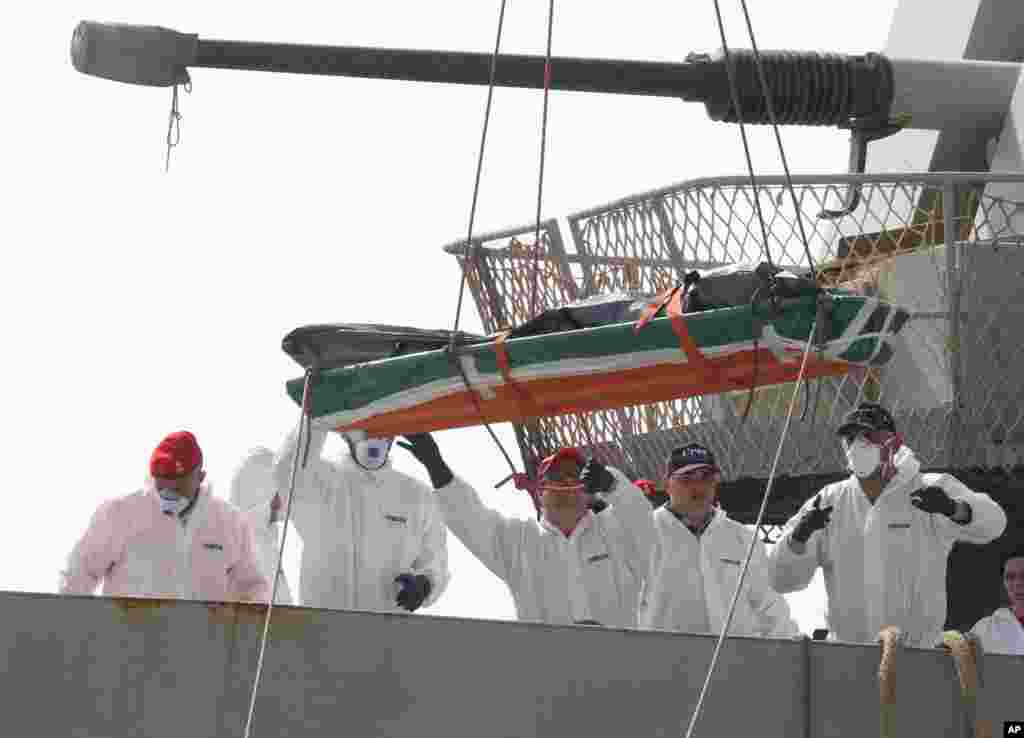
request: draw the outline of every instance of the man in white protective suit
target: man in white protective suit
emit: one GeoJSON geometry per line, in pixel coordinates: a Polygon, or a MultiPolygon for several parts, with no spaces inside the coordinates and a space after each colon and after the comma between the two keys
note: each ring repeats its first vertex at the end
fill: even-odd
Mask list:
{"type": "MultiPolygon", "coordinates": [[[[274,481],[274,453],[267,448],[258,447],[250,450],[246,457],[233,474],[230,489],[230,500],[244,515],[253,531],[256,547],[256,554],[262,571],[272,590],[278,565],[280,549],[279,523],[283,520],[283,503],[274,481]]],[[[292,605],[293,600],[289,583],[282,569],[277,585],[275,604],[292,605]]]]}
{"type": "Polygon", "coordinates": [[[559,624],[575,624],[625,628],[635,627],[637,606],[653,535],[651,509],[644,494],[619,471],[585,459],[575,449],[563,449],[541,462],[534,498],[537,520],[511,519],[486,506],[472,487],[451,472],[430,434],[407,435],[408,443],[401,443],[426,467],[450,529],[477,558],[510,588],[519,620],[559,624]],[[607,505],[598,515],[590,508],[593,501],[588,495],[599,495],[607,505]]]}
{"type": "Polygon", "coordinates": [[[251,528],[241,513],[226,501],[214,495],[204,467],[204,455],[194,434],[180,430],[165,437],[151,453],[148,476],[141,489],[134,493],[108,499],[97,508],[84,534],[71,551],[61,575],[60,593],[74,595],[92,595],[101,584],[104,597],[174,598],[220,602],[229,601],[268,602],[270,595],[267,580],[260,570],[251,528]]]}
{"type": "Polygon", "coordinates": [[[903,631],[906,645],[932,649],[940,639],[946,617],[946,573],[948,556],[956,542],[985,544],[1002,535],[1006,525],[1006,513],[988,495],[974,492],[949,474],[920,473],[920,464],[897,431],[892,416],[885,408],[873,403],[863,403],[846,415],[838,430],[851,474],[847,479],[828,486],[807,502],[789,522],[770,556],[773,566],[772,586],[781,594],[805,589],[819,566],[823,571],[828,600],[829,639],[851,642],[874,642],[883,626],[895,625],[903,631]]]}
{"type": "Polygon", "coordinates": [[[756,537],[756,532],[731,519],[717,504],[720,470],[711,451],[704,446],[694,443],[674,449],[668,459],[667,490],[671,501],[653,512],[656,535],[639,615],[641,627],[695,633],[721,633],[753,537],[754,550],[729,631],[729,635],[793,637],[800,634],[784,598],[771,588],[765,547],[756,537]]]}
{"type": "Polygon", "coordinates": [[[1008,606],[997,610],[991,615],[981,619],[970,631],[978,636],[985,652],[1024,656],[1024,546],[1004,556],[1003,571],[1003,580],[1008,599],[1008,606]]]}
{"type": "MultiPolygon", "coordinates": [[[[339,461],[322,458],[327,432],[314,428],[310,430],[308,451],[303,443],[290,516],[303,543],[300,570],[299,594],[302,606],[321,608],[412,612],[432,604],[442,595],[449,581],[446,529],[434,496],[425,484],[392,468],[389,456],[393,439],[362,438],[342,434],[349,450],[339,461]]],[[[298,434],[291,432],[274,462],[274,483],[286,501],[298,434]]]]}

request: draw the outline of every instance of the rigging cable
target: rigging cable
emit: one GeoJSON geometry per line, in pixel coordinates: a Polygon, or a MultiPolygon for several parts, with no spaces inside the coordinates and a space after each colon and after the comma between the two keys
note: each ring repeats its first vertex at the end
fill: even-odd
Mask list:
{"type": "MultiPolygon", "coordinates": [[[[747,553],[730,606],[729,612],[718,638],[709,668],[687,730],[684,737],[692,738],[698,720],[714,674],[723,643],[730,627],[757,540],[757,531],[761,526],[793,415],[797,398],[806,369],[808,359],[816,337],[816,331],[820,315],[815,316],[803,354],[801,365],[790,400],[789,407],[751,538],[747,553]]],[[[713,0],[718,28],[722,44],[731,96],[739,124],[747,166],[754,194],[755,207],[764,238],[764,250],[768,263],[772,265],[766,227],[764,220],[738,93],[737,85],[726,38],[719,0],[713,0]]],[[[791,194],[802,240],[813,278],[817,281],[808,243],[777,124],[771,94],[757,48],[752,25],[745,0],[741,1],[760,79],[762,91],[786,174],[787,187],[791,194]]]]}
{"type": "Polygon", "coordinates": [[[267,608],[260,644],[257,664],[243,737],[250,738],[250,733],[253,723],[256,697],[262,673],[271,617],[279,586],[283,553],[286,541],[300,459],[300,452],[304,430],[307,442],[310,436],[312,388],[314,369],[308,368],[305,374],[301,412],[291,468],[287,501],[281,540],[279,547],[273,585],[267,608]]]}
{"type": "Polygon", "coordinates": [[[534,236],[534,270],[528,319],[535,317],[536,301],[539,279],[539,268],[541,249],[540,231],[541,225],[542,201],[546,153],[549,95],[552,76],[551,61],[553,26],[554,0],[549,0],[546,50],[544,70],[544,81],[538,182],[535,231],[534,236]]]}
{"type": "MultiPolygon", "coordinates": [[[[799,203],[795,191],[774,108],[773,96],[767,78],[757,44],[746,0],[740,0],[762,93],[777,146],[786,181],[785,189],[789,192],[803,247],[810,271],[810,278],[817,284],[817,275],[807,236],[799,203]]],[[[809,401],[809,386],[805,379],[805,403],[801,419],[805,418],[809,406],[813,408],[812,423],[817,411],[817,407],[820,400],[821,380],[816,382],[815,398],[812,406],[809,401]]]]}
{"type": "Polygon", "coordinates": [[[476,257],[472,239],[479,193],[486,144],[493,99],[495,84],[497,59],[499,54],[506,6],[507,0],[501,0],[495,45],[492,54],[490,66],[488,91],[486,103],[472,197],[466,242],[466,255],[463,267],[454,321],[453,334],[458,334],[467,278],[467,267],[466,262],[473,262],[476,257]]]}
{"type": "MultiPolygon", "coordinates": [[[[472,389],[465,371],[456,356],[457,350],[457,341],[468,272],[478,258],[473,242],[473,233],[481,180],[485,150],[494,94],[497,61],[500,50],[507,0],[501,0],[494,49],[491,57],[488,90],[473,188],[466,242],[466,254],[463,260],[461,277],[453,328],[448,347],[450,354],[454,357],[465,385],[472,395],[472,389]]],[[[488,423],[484,422],[483,425],[510,467],[513,475],[517,472],[515,466],[500,440],[488,423]]]]}
{"type": "MultiPolygon", "coordinates": [[[[762,209],[757,181],[753,166],[751,152],[735,77],[735,71],[731,62],[731,55],[724,31],[724,25],[718,0],[714,0],[714,7],[722,46],[732,102],[737,118],[749,177],[753,193],[753,202],[763,239],[763,247],[762,251],[769,266],[774,267],[769,245],[768,231],[762,209]]],[[[755,333],[754,344],[754,371],[742,420],[746,421],[754,402],[759,359],[758,342],[759,333],[755,333]]],[[[751,306],[755,308],[756,293],[751,306]]],[[[772,293],[767,297],[772,300],[772,293]]]]}
{"type": "Polygon", "coordinates": [[[757,181],[752,162],[752,158],[735,77],[735,72],[731,60],[731,55],[725,34],[719,0],[713,0],[724,57],[731,98],[737,117],[747,168],[753,191],[753,201],[763,239],[763,251],[768,264],[774,267],[770,252],[767,228],[761,206],[757,181]]]}
{"type": "Polygon", "coordinates": [[[757,540],[757,532],[761,526],[772,489],[781,455],[788,433],[800,387],[800,381],[804,375],[813,342],[814,332],[813,324],[803,355],[801,366],[791,398],[785,422],[767,482],[765,491],[754,527],[751,533],[751,539],[743,566],[740,572],[728,613],[718,638],[711,662],[689,725],[684,738],[692,738],[697,721],[703,707],[725,638],[732,621],[757,540]]]}
{"type": "MultiPolygon", "coordinates": [[[[798,200],[795,193],[788,163],[774,109],[773,96],[766,77],[762,61],[755,38],[746,0],[740,0],[750,40],[763,97],[766,104],[766,108],[776,141],[786,180],[786,188],[790,194],[798,227],[800,232],[802,243],[811,273],[811,279],[817,280],[814,262],[811,254],[798,200]]],[[[719,15],[719,24],[721,20],[719,15]]]]}

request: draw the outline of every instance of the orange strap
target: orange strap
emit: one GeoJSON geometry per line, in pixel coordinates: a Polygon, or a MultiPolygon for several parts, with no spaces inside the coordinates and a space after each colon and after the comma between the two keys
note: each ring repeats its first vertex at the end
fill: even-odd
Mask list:
{"type": "Polygon", "coordinates": [[[497,334],[494,342],[497,365],[506,384],[518,395],[523,411],[533,417],[538,417],[544,414],[537,403],[530,395],[525,388],[512,378],[507,348],[505,343],[509,334],[508,330],[497,334]]]}
{"type": "Polygon", "coordinates": [[[638,334],[641,329],[664,307],[667,305],[678,288],[669,288],[656,296],[653,302],[649,303],[634,326],[634,335],[638,334]]]}
{"type": "Polygon", "coordinates": [[[506,383],[514,386],[515,383],[511,376],[510,365],[506,346],[505,342],[509,334],[508,330],[497,334],[495,341],[495,349],[497,365],[506,383]]]}
{"type": "Polygon", "coordinates": [[[699,350],[688,330],[682,311],[682,289],[677,289],[672,295],[667,308],[667,314],[671,321],[671,325],[679,340],[681,350],[686,354],[687,361],[695,365],[701,365],[706,363],[707,359],[699,350]]]}

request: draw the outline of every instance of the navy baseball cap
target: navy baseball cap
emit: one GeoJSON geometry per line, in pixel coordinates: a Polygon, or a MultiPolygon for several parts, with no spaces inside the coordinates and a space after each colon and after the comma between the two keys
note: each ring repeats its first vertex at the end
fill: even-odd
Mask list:
{"type": "Polygon", "coordinates": [[[848,437],[863,433],[881,431],[896,432],[895,424],[892,415],[883,407],[877,403],[863,402],[856,408],[847,413],[837,431],[837,436],[848,437]]]}
{"type": "Polygon", "coordinates": [[[692,443],[673,449],[668,460],[668,475],[671,476],[677,473],[686,473],[702,468],[711,468],[715,470],[719,470],[713,453],[705,446],[696,443],[692,443]]]}

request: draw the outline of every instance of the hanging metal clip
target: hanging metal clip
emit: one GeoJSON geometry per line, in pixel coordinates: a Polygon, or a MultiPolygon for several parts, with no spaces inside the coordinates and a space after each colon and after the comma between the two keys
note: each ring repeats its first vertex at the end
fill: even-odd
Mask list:
{"type": "MultiPolygon", "coordinates": [[[[863,174],[866,169],[867,146],[870,142],[880,140],[899,132],[910,123],[910,115],[903,115],[880,121],[876,119],[863,119],[853,120],[839,127],[851,130],[848,171],[851,174],[863,174]]],[[[846,193],[843,208],[836,210],[825,209],[818,214],[819,219],[835,220],[851,214],[859,207],[861,199],[861,184],[851,184],[846,193]]]]}

